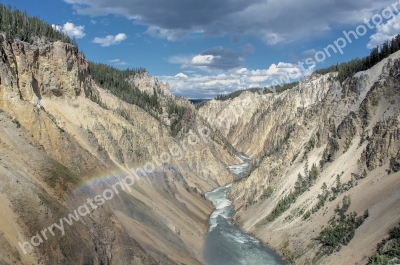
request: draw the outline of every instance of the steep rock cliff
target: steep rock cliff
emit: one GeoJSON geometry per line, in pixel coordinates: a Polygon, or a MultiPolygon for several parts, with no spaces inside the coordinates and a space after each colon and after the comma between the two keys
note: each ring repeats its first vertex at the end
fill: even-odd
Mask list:
{"type": "Polygon", "coordinates": [[[234,217],[237,223],[277,250],[289,261],[298,264],[337,264],[338,259],[343,264],[365,264],[375,248],[390,228],[395,226],[400,220],[400,207],[399,142],[398,136],[400,107],[399,78],[400,55],[398,52],[366,71],[358,73],[341,84],[335,80],[336,73],[313,75],[301,81],[297,87],[277,95],[269,94],[263,95],[246,92],[231,100],[209,102],[198,111],[205,118],[211,117],[210,122],[226,136],[238,150],[246,153],[253,158],[247,178],[234,184],[230,194],[237,211],[234,217]],[[336,206],[348,195],[352,201],[348,213],[355,211],[361,216],[368,209],[369,214],[348,245],[343,245],[330,254],[331,249],[316,239],[324,229],[329,226],[329,221],[338,212],[336,206]]]}
{"type": "Polygon", "coordinates": [[[86,59],[73,45],[57,42],[46,44],[30,44],[16,40],[8,41],[5,35],[0,35],[1,54],[0,67],[0,108],[1,112],[0,145],[0,195],[2,199],[1,239],[0,262],[8,264],[105,264],[200,264],[200,252],[207,227],[207,220],[213,206],[204,199],[204,192],[232,181],[232,176],[225,166],[238,161],[226,143],[212,139],[223,139],[214,133],[209,136],[200,117],[196,118],[191,130],[176,137],[171,136],[168,128],[139,107],[123,102],[100,87],[91,79],[86,59]],[[70,226],[65,226],[65,235],[56,234],[32,250],[26,247],[28,254],[24,254],[17,242],[31,242],[30,238],[80,207],[86,200],[104,192],[123,177],[131,174],[132,169],[151,167],[150,163],[155,166],[152,172],[135,180],[130,192],[120,190],[113,198],[89,213],[70,226]],[[107,105],[102,107],[90,100],[94,95],[107,105]],[[118,111],[122,106],[126,111],[123,117],[118,111]]]}

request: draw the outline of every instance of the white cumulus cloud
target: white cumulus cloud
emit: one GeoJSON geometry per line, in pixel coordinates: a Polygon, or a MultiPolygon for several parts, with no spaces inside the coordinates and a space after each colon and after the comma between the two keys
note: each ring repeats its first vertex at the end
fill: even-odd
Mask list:
{"type": "Polygon", "coordinates": [[[208,49],[197,55],[188,56],[180,55],[169,57],[167,60],[168,62],[176,64],[181,64],[181,68],[194,68],[203,70],[207,71],[220,70],[227,70],[237,68],[241,66],[245,63],[245,56],[250,54],[254,52],[254,46],[248,43],[243,45],[240,50],[237,50],[226,48],[219,46],[208,49]]]}
{"type": "Polygon", "coordinates": [[[177,78],[188,78],[188,76],[183,73],[178,73],[178,74],[174,76],[177,78]]]}
{"type": "Polygon", "coordinates": [[[376,33],[370,36],[370,41],[367,46],[368,49],[371,49],[375,47],[380,45],[387,40],[390,40],[398,34],[399,34],[400,30],[400,16],[395,16],[394,18],[388,21],[384,24],[378,25],[377,28],[376,33]]]}
{"type": "Polygon", "coordinates": [[[187,73],[188,74],[179,73],[174,76],[158,76],[159,79],[170,84],[171,91],[175,94],[192,98],[212,98],[218,95],[225,94],[241,89],[245,89],[253,87],[264,87],[274,85],[274,80],[278,80],[278,83],[285,82],[292,82],[303,76],[305,74],[309,74],[312,72],[302,73],[300,66],[289,63],[281,62],[277,64],[272,64],[269,68],[263,69],[250,70],[246,68],[234,69],[226,70],[222,73],[207,74],[187,73]]]}
{"type": "Polygon", "coordinates": [[[98,44],[103,47],[108,47],[108,46],[120,44],[121,42],[127,39],[127,35],[124,33],[120,33],[114,36],[112,35],[109,35],[103,38],[97,37],[96,36],[92,42],[98,44]]]}
{"type": "Polygon", "coordinates": [[[191,61],[191,64],[194,66],[208,66],[212,64],[214,60],[214,56],[212,55],[198,55],[194,57],[193,57],[191,61]]]}
{"type": "Polygon", "coordinates": [[[120,60],[121,59],[112,59],[114,60],[109,60],[108,62],[114,65],[118,65],[120,66],[129,64],[125,62],[120,60]]]}
{"type": "Polygon", "coordinates": [[[84,26],[73,25],[75,24],[72,24],[74,23],[68,22],[63,25],[64,26],[56,25],[52,24],[52,27],[55,29],[65,33],[67,35],[72,38],[76,38],[77,39],[82,38],[86,35],[84,32],[84,26]]]}

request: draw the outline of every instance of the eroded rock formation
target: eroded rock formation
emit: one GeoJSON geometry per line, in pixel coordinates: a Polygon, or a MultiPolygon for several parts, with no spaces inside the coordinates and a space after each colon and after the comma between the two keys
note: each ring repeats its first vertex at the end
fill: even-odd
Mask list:
{"type": "MultiPolygon", "coordinates": [[[[44,44],[30,44],[16,40],[8,41],[5,35],[0,35],[1,58],[0,66],[0,196],[2,201],[0,223],[0,264],[155,264],[201,264],[200,252],[207,227],[207,220],[213,206],[203,198],[204,192],[232,181],[232,176],[225,166],[239,161],[217,133],[201,135],[200,131],[206,124],[200,117],[196,118],[189,132],[172,137],[167,126],[137,106],[125,103],[100,87],[92,80],[86,59],[73,45],[59,42],[44,44]],[[31,238],[78,208],[97,195],[101,194],[123,177],[132,174],[131,169],[144,168],[147,164],[147,169],[154,167],[152,172],[135,180],[130,192],[120,190],[107,202],[83,216],[71,226],[65,224],[65,236],[57,232],[31,251],[26,247],[28,254],[24,254],[17,242],[31,242],[31,238]],[[100,106],[91,100],[94,94],[108,107],[100,106]],[[118,111],[122,106],[125,112],[123,117],[118,111]]],[[[146,88],[163,89],[157,82],[145,82],[146,88]]]]}
{"type": "Polygon", "coordinates": [[[212,100],[199,109],[199,113],[205,118],[211,117],[215,126],[231,141],[235,148],[254,158],[249,168],[248,178],[234,184],[230,194],[237,211],[234,218],[238,224],[280,252],[286,259],[299,264],[338,264],[365,264],[377,245],[391,227],[396,226],[400,218],[400,205],[399,144],[400,92],[399,88],[400,54],[397,52],[367,71],[358,73],[341,84],[335,80],[336,73],[313,75],[301,81],[297,87],[276,95],[245,92],[236,98],[225,101],[212,100]],[[353,239],[332,256],[316,239],[335,213],[335,209],[345,196],[350,196],[351,202],[349,212],[354,211],[362,215],[365,210],[369,209],[369,216],[356,231],[353,239]]]}

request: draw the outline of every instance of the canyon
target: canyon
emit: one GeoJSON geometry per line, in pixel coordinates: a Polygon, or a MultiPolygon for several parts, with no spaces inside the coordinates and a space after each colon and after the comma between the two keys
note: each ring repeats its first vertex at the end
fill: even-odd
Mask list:
{"type": "Polygon", "coordinates": [[[337,73],[313,74],[303,79],[294,88],[278,93],[260,93],[247,91],[230,100],[212,100],[197,108],[186,99],[172,96],[169,87],[147,73],[129,78],[128,83],[146,93],[157,93],[162,106],[157,116],[148,110],[122,100],[93,79],[88,60],[74,45],[58,41],[29,43],[9,38],[4,32],[0,36],[1,57],[0,65],[0,196],[2,200],[0,222],[0,264],[204,264],[202,254],[210,216],[214,209],[204,194],[232,182],[228,195],[234,206],[233,219],[236,225],[274,249],[287,261],[294,264],[338,264],[366,264],[379,243],[400,220],[400,103],[400,51],[393,54],[368,70],[356,74],[342,83],[336,80],[337,73]],[[35,248],[21,248],[19,243],[32,242],[31,238],[78,208],[89,199],[103,193],[119,180],[134,173],[132,169],[147,168],[152,165],[153,169],[137,177],[131,191],[121,190],[111,199],[65,228],[65,236],[57,233],[35,248]],[[347,202],[347,213],[355,212],[364,217],[349,242],[333,250],[323,244],[319,236],[334,221],[340,205],[347,202]],[[191,115],[190,122],[184,119],[182,128],[175,136],[169,127],[174,121],[165,109],[171,101],[191,115]],[[251,161],[244,178],[236,179],[227,166],[242,164],[244,160],[240,152],[249,156],[251,161]]]}
{"type": "MultiPolygon", "coordinates": [[[[207,125],[199,116],[194,121],[190,130],[175,137],[171,136],[168,126],[137,106],[124,102],[94,82],[89,73],[88,61],[72,44],[58,42],[38,43],[32,44],[7,38],[3,33],[0,37],[1,54],[0,67],[0,155],[0,192],[2,200],[2,214],[0,218],[1,264],[160,264],[201,264],[201,252],[207,227],[207,220],[213,209],[212,204],[204,199],[204,192],[231,182],[234,178],[225,165],[241,162],[221,135],[213,132],[205,139],[200,139],[199,129],[207,125]],[[25,245],[26,255],[18,243],[31,242],[31,237],[75,210],[88,199],[102,193],[122,177],[132,174],[130,169],[144,167],[149,162],[156,166],[153,173],[136,179],[131,192],[122,191],[111,200],[84,216],[72,226],[65,228],[65,236],[58,233],[31,250],[25,245]],[[160,155],[169,153],[171,158],[164,163],[160,163],[160,155]],[[92,101],[93,95],[102,100],[102,106],[92,101]],[[125,108],[125,115],[121,116],[116,109],[125,108]]],[[[143,80],[136,80],[137,84],[145,88],[151,85],[159,85],[159,81],[145,74],[143,80]]],[[[167,91],[163,97],[173,97],[167,91]]],[[[190,106],[188,101],[181,103],[190,106]]]]}
{"type": "Polygon", "coordinates": [[[400,175],[398,166],[400,157],[399,134],[400,95],[399,91],[400,53],[396,52],[368,70],[358,73],[341,83],[335,80],[336,72],[323,75],[315,74],[305,78],[295,87],[279,94],[242,92],[238,97],[222,101],[212,100],[200,108],[199,114],[210,121],[232,144],[237,150],[245,153],[253,159],[246,178],[234,183],[229,195],[235,207],[235,223],[276,250],[289,261],[296,264],[339,264],[366,264],[379,243],[400,220],[400,175]],[[347,200],[352,200],[347,211],[369,216],[355,231],[354,237],[349,243],[332,250],[317,240],[321,232],[333,222],[340,205],[347,200]]]}

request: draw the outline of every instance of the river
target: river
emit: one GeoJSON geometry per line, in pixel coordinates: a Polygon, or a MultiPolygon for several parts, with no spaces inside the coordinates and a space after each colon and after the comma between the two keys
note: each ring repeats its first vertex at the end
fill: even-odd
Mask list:
{"type": "MultiPolygon", "coordinates": [[[[240,228],[232,224],[231,220],[234,213],[234,207],[231,201],[227,199],[227,194],[233,184],[230,184],[219,188],[205,194],[206,199],[212,202],[216,209],[210,217],[209,222],[210,227],[205,239],[205,245],[203,251],[203,257],[207,265],[276,265],[287,264],[271,249],[252,236],[243,232],[240,228]]],[[[228,167],[237,178],[243,178],[246,170],[251,159],[241,153],[241,157],[245,160],[243,164],[228,167]]]]}

